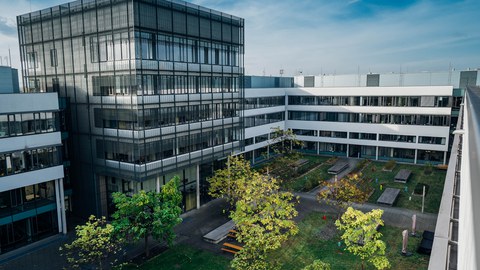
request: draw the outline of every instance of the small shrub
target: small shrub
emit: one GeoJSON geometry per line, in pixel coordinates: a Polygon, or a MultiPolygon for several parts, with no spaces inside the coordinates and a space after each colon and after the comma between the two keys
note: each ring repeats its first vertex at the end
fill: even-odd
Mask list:
{"type": "Polygon", "coordinates": [[[419,183],[415,186],[414,190],[414,194],[417,195],[422,195],[423,193],[423,186],[425,186],[425,194],[427,194],[429,189],[429,185],[423,183],[419,183]]]}
{"type": "Polygon", "coordinates": [[[385,164],[384,169],[387,170],[393,170],[393,169],[396,165],[396,161],[394,160],[390,160],[385,164]]]}
{"type": "Polygon", "coordinates": [[[304,185],[305,192],[306,191],[308,191],[312,189],[313,187],[313,182],[309,180],[307,180],[304,185]]]}
{"type": "Polygon", "coordinates": [[[433,168],[431,164],[429,163],[427,163],[424,168],[424,173],[425,175],[429,175],[433,172],[433,168]]]}

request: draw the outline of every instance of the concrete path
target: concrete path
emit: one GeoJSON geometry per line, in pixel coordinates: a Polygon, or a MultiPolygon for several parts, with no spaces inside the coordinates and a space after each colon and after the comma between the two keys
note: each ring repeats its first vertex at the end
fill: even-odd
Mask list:
{"type": "MultiPolygon", "coordinates": [[[[385,211],[382,217],[386,225],[407,229],[411,231],[412,218],[413,214],[417,214],[417,231],[429,230],[434,232],[437,218],[437,214],[427,213],[422,213],[418,211],[395,207],[382,206],[376,204],[367,203],[363,204],[353,204],[352,206],[356,209],[366,212],[376,209],[381,209],[385,211]]],[[[301,205],[299,212],[328,212],[332,213],[342,210],[337,207],[328,204],[324,202],[319,202],[316,197],[316,194],[298,192],[294,194],[300,197],[301,205]]]]}

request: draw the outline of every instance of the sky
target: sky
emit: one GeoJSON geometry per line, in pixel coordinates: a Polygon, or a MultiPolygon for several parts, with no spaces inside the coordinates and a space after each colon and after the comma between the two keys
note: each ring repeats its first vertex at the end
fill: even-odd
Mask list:
{"type": "MultiPolygon", "coordinates": [[[[480,68],[480,33],[479,29],[480,1],[476,0],[455,1],[451,0],[263,0],[191,0],[190,2],[237,16],[245,19],[245,69],[247,75],[279,75],[280,70],[284,70],[284,76],[303,74],[315,75],[322,74],[345,74],[375,72],[381,73],[396,72],[446,71],[450,68],[461,69],[480,68]]],[[[67,0],[0,0],[0,57],[4,66],[10,47],[12,58],[12,66],[20,70],[18,40],[16,28],[16,16],[22,14],[67,2],[67,0]]]]}

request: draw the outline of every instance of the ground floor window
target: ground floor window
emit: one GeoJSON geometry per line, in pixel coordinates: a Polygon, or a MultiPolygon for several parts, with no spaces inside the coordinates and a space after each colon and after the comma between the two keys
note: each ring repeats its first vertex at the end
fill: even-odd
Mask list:
{"type": "Polygon", "coordinates": [[[379,159],[382,160],[387,160],[391,159],[396,160],[402,162],[408,162],[413,163],[415,160],[415,149],[389,148],[391,147],[379,147],[379,159]]]}

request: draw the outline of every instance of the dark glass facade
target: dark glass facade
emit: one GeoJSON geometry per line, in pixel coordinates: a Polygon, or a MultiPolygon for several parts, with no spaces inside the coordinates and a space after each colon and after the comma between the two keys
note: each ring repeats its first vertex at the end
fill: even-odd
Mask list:
{"type": "MultiPolygon", "coordinates": [[[[25,89],[32,92],[57,92],[68,99],[71,128],[69,135],[71,142],[70,156],[72,161],[70,175],[76,196],[74,205],[82,205],[79,214],[86,215],[92,213],[107,214],[110,192],[121,190],[158,189],[174,173],[180,175],[184,195],[206,190],[204,179],[215,161],[240,150],[243,133],[241,117],[243,90],[244,20],[236,17],[181,1],[149,0],[124,1],[120,0],[87,0],[69,3],[17,17],[25,89]],[[201,172],[192,173],[199,167],[201,172]]],[[[193,207],[189,200],[185,199],[185,211],[193,207]]]]}

